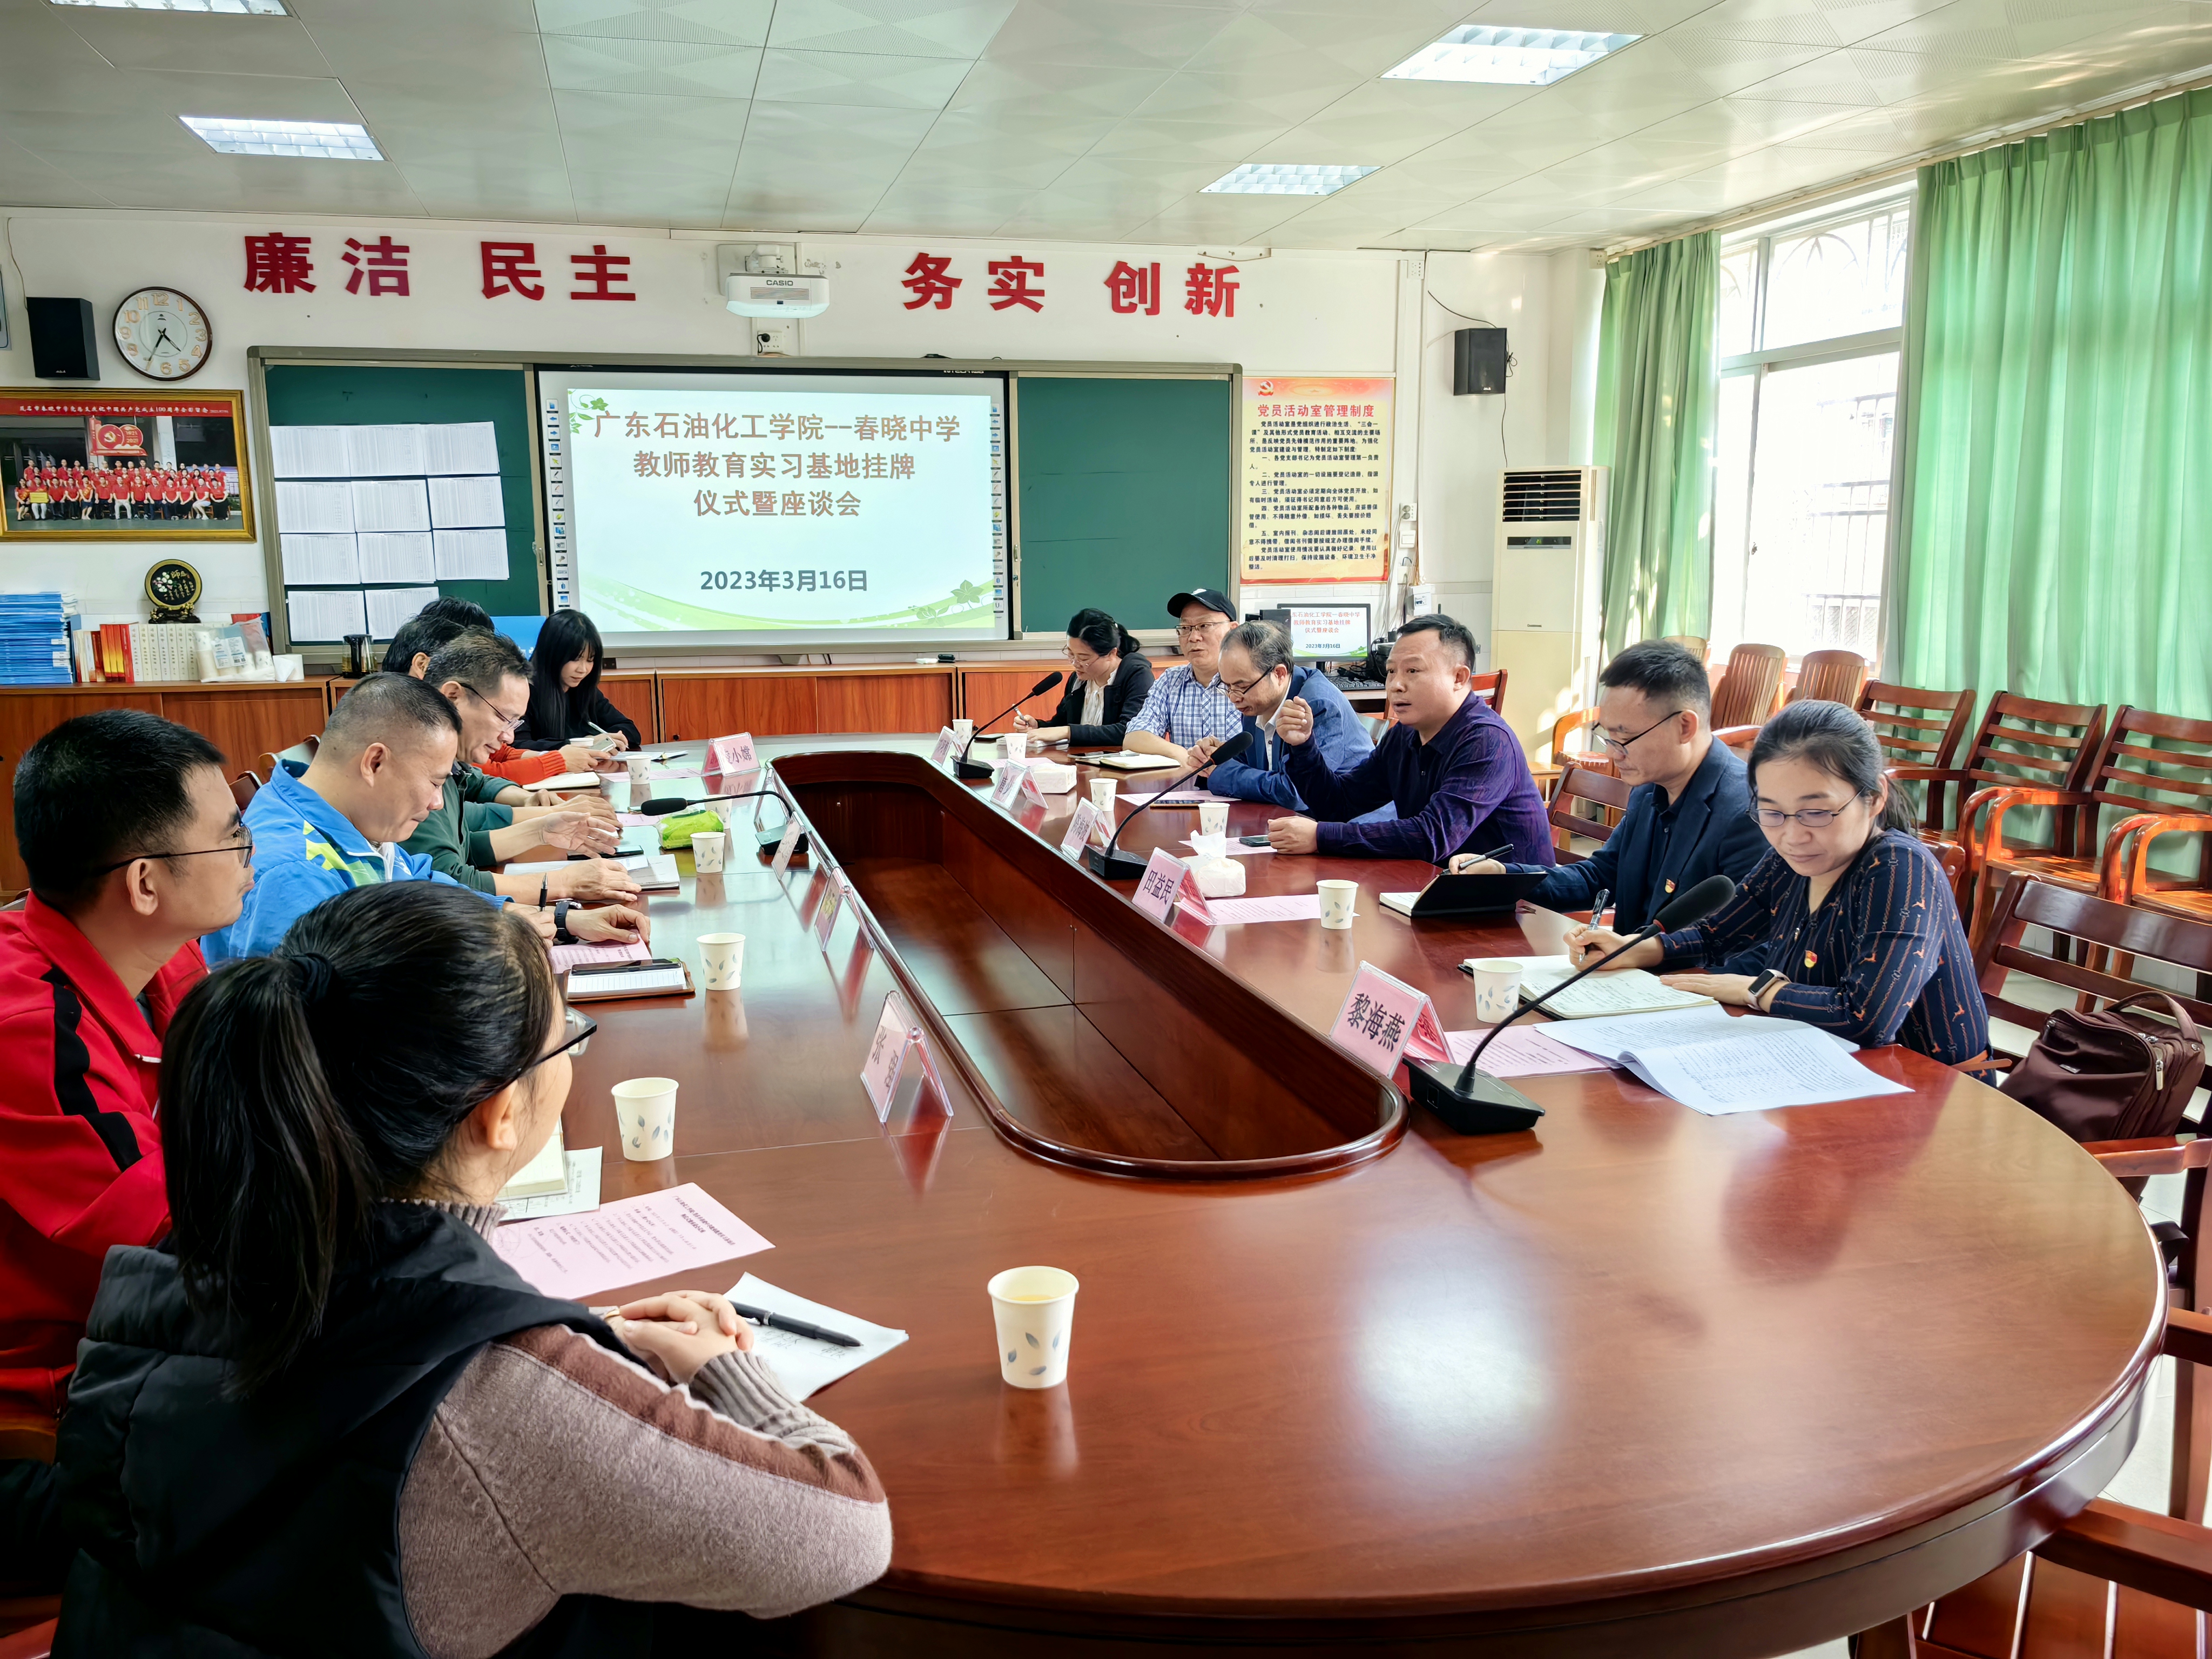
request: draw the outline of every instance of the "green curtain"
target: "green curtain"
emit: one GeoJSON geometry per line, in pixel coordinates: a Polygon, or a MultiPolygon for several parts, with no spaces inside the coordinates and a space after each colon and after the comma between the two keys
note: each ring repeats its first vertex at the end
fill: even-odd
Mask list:
{"type": "Polygon", "coordinates": [[[1607,265],[1601,322],[1595,427],[1596,460],[1611,468],[1605,549],[1603,632],[1607,656],[1640,639],[1671,635],[1707,635],[1711,630],[1712,530],[1718,384],[1715,343],[1718,263],[1718,234],[1705,233],[1648,247],[1607,265]]]}
{"type": "Polygon", "coordinates": [[[2212,91],[2197,91],[1921,170],[1906,333],[1901,496],[1887,592],[1889,678],[1938,689],[2008,690],[2057,702],[2136,703],[2175,715],[2212,716],[2212,663],[2202,622],[2212,598],[2212,91]]]}

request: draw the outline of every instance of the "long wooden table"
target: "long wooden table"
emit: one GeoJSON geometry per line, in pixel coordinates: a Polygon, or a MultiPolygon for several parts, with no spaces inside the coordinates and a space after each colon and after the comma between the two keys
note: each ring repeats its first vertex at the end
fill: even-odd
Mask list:
{"type": "MultiPolygon", "coordinates": [[[[869,1451],[891,1497],[894,1565],[876,1586],[766,1632],[787,1650],[817,1654],[1125,1653],[1205,1646],[1400,1654],[1439,1643],[1486,1655],[1766,1656],[1875,1626],[2029,1548],[2108,1481],[2132,1445],[2164,1304],[2157,1255],[2128,1195],[2063,1134],[1992,1091],[1899,1048],[1865,1056],[1908,1095],[1707,1119],[1612,1071],[1521,1081],[1550,1114],[1531,1133],[1460,1139],[1321,1038],[1363,958],[1430,991],[1451,1030],[1476,1024],[1462,957],[1525,951],[1514,929],[1413,922],[1380,908],[1379,892],[1419,886],[1427,866],[1263,856],[1244,860],[1251,892],[1304,892],[1323,873],[1358,878],[1361,913],[1349,934],[1302,923],[1160,927],[1055,850],[1075,795],[1010,815],[927,764],[927,738],[763,741],[818,849],[779,881],[761,855],[648,902],[659,951],[693,957],[699,932],[744,933],[742,994],[603,1005],[564,1117],[569,1145],[605,1146],[606,1198],[696,1181],[775,1243],[704,1279],[720,1291],[747,1268],[796,1293],[911,1333],[911,1341],[816,1397],[869,1451]],[[1080,1277],[1069,1382],[1038,1394],[1000,1384],[983,1285],[997,1269],[1037,1261],[1080,1277]],[[886,992],[915,1002],[952,1095],[950,1113],[908,1099],[879,1127],[857,1074],[886,992]],[[611,1133],[611,1085],[647,1073],[681,1079],[673,1158],[627,1164],[611,1133]],[[854,890],[823,950],[808,928],[835,863],[854,890]]],[[[1191,833],[1194,811],[1156,808],[1122,837],[1138,853],[1191,833]]],[[[1238,806],[1231,829],[1255,830],[1274,809],[1238,806]]]]}

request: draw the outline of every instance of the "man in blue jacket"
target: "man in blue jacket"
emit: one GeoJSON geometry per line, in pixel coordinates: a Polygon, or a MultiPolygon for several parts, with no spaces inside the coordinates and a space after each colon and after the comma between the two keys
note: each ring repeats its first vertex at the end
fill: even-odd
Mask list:
{"type": "MultiPolygon", "coordinates": [[[[1285,769],[1288,746],[1275,733],[1275,720],[1286,699],[1302,697],[1313,710],[1313,742],[1333,770],[1347,770],[1366,757],[1373,747],[1364,727],[1340,690],[1317,671],[1294,665],[1288,633],[1271,621],[1249,621],[1231,631],[1222,642],[1219,657],[1219,682],[1242,716],[1242,729],[1253,738],[1243,759],[1227,761],[1212,770],[1206,783],[1212,794],[1269,802],[1303,813],[1307,806],[1285,769]]],[[[1224,739],[1208,737],[1190,747],[1193,763],[1210,757],[1224,739]]]]}
{"type": "MultiPolygon", "coordinates": [[[[1560,912],[1587,908],[1602,890],[1612,893],[1616,931],[1628,933],[1642,926],[1670,896],[1717,872],[1740,882],[1769,848],[1751,811],[1744,762],[1711,736],[1710,683],[1699,659],[1679,645],[1655,639],[1630,646],[1601,672],[1597,731],[1622,780],[1635,787],[1623,819],[1596,853],[1582,862],[1558,866],[1528,897],[1528,903],[1560,912]]],[[[1538,866],[1458,858],[1451,868],[1481,872],[1537,870],[1538,866]]]]}

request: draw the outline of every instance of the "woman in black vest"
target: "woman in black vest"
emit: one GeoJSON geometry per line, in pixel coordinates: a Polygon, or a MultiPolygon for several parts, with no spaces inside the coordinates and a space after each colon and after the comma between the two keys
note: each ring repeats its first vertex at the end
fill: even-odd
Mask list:
{"type": "Polygon", "coordinates": [[[544,619],[531,653],[532,681],[526,716],[512,739],[516,747],[544,750],[587,740],[602,731],[617,737],[617,748],[640,748],[643,742],[637,726],[599,690],[605,649],[592,618],[579,611],[563,609],[544,619]]]}
{"type": "Polygon", "coordinates": [[[304,915],[275,953],[229,968],[194,991],[169,1030],[160,1091],[173,1237],[167,1246],[109,1253],[62,1427],[59,1457],[81,1554],[70,1573],[54,1654],[76,1656],[640,1655],[684,1622],[726,1623],[727,1608],[768,1618],[847,1593],[878,1576],[889,1559],[889,1519],[873,1471],[848,1437],[786,1395],[725,1300],[686,1291],[623,1308],[619,1334],[581,1306],[540,1295],[490,1248],[500,1188],[548,1140],[568,1090],[571,1056],[592,1028],[563,1010],[544,950],[526,924],[461,888],[411,882],[357,888],[304,915]]]}
{"type": "Polygon", "coordinates": [[[1073,668],[1052,725],[1045,726],[1027,714],[1016,714],[1014,724],[1043,744],[1065,740],[1076,747],[1122,744],[1129,721],[1140,711],[1154,683],[1154,673],[1136,641],[1115,619],[1099,609],[1085,609],[1071,618],[1063,652],[1073,668]]]}

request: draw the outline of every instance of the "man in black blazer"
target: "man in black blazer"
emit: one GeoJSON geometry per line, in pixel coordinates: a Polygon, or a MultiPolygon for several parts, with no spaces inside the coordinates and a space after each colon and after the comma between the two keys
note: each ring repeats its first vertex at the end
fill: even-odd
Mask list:
{"type": "MultiPolygon", "coordinates": [[[[1597,852],[1583,862],[1557,866],[1527,897],[1528,902],[1560,913],[1589,908],[1601,890],[1611,891],[1616,932],[1640,927],[1670,896],[1717,872],[1740,881],[1769,849],[1752,814],[1744,762],[1711,735],[1711,686],[1703,663],[1682,647],[1655,639],[1629,646],[1600,675],[1598,732],[1621,778],[1635,787],[1623,820],[1597,852]]],[[[1538,873],[1541,867],[1454,858],[1454,872],[1538,873]]]]}

